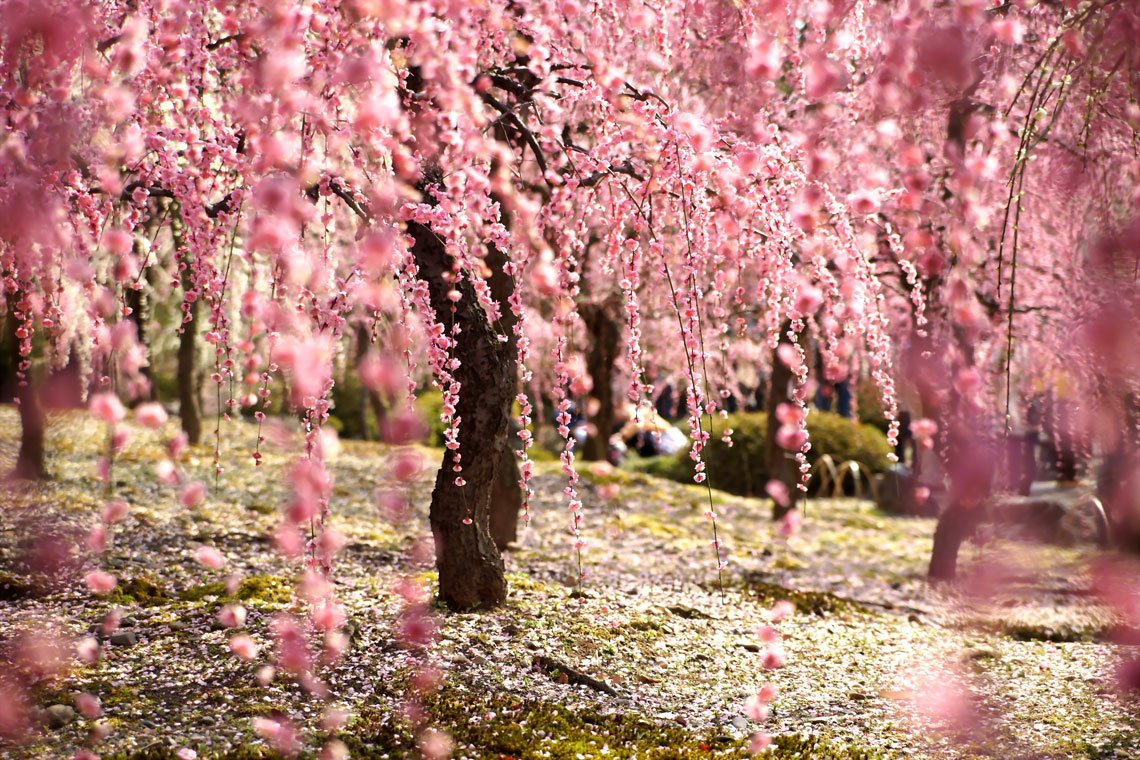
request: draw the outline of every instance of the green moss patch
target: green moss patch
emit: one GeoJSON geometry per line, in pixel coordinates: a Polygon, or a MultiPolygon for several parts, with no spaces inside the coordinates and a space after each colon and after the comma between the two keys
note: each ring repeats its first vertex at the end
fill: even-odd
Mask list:
{"type": "Polygon", "coordinates": [[[844,598],[828,592],[805,591],[794,589],[766,581],[754,576],[746,576],[743,581],[744,588],[756,595],[763,604],[770,605],[782,600],[791,602],[799,613],[821,616],[843,612],[854,612],[867,613],[871,610],[858,602],[844,598]]]}
{"type": "Polygon", "coordinates": [[[265,575],[254,575],[242,580],[235,593],[231,596],[226,593],[225,583],[221,581],[191,587],[181,593],[180,598],[185,601],[199,601],[207,597],[217,597],[232,601],[234,600],[278,604],[285,604],[291,601],[293,590],[291,582],[279,576],[265,575]]]}
{"type": "Polygon", "coordinates": [[[108,597],[112,602],[118,605],[136,605],[144,607],[154,607],[169,604],[173,599],[154,581],[146,577],[135,577],[120,580],[118,584],[108,597]]]}

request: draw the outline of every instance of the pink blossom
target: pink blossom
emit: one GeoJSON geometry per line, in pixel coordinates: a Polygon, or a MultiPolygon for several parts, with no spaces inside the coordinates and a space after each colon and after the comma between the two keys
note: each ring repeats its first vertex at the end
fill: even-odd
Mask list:
{"type": "Polygon", "coordinates": [[[97,570],[92,570],[85,574],[85,581],[87,586],[93,593],[101,595],[110,593],[114,589],[117,584],[116,578],[112,575],[103,571],[97,570]]]}
{"type": "Polygon", "coordinates": [[[75,706],[84,717],[91,719],[97,718],[102,713],[100,700],[91,694],[81,693],[74,697],[75,706]]]}
{"type": "Polygon", "coordinates": [[[785,653],[782,645],[775,643],[770,646],[761,656],[761,661],[764,668],[769,670],[782,668],[785,664],[785,653]]]}
{"type": "Polygon", "coordinates": [[[122,610],[116,607],[107,612],[100,624],[100,630],[104,636],[108,636],[119,628],[123,615],[122,610]]]}
{"type": "Polygon", "coordinates": [[[403,449],[389,457],[389,471],[395,479],[406,483],[417,479],[422,471],[423,463],[421,455],[416,451],[409,449],[403,449]]]}
{"type": "Polygon", "coordinates": [[[794,614],[796,608],[792,602],[785,600],[780,600],[774,604],[770,612],[770,619],[774,622],[779,622],[794,614]]]}
{"type": "Polygon", "coordinates": [[[198,548],[195,553],[195,560],[207,568],[216,570],[222,568],[225,563],[225,558],[219,550],[214,547],[203,545],[198,548]]]}
{"type": "Polygon", "coordinates": [[[254,640],[249,635],[239,634],[230,639],[229,644],[231,651],[241,659],[249,661],[257,657],[259,648],[254,640]]]}
{"type": "Polygon", "coordinates": [[[111,500],[104,506],[101,514],[103,522],[109,525],[120,521],[126,516],[129,510],[127,503],[121,500],[111,500]]]}
{"type": "Polygon", "coordinates": [[[980,373],[975,368],[967,368],[958,372],[954,381],[954,387],[957,392],[964,396],[972,396],[982,385],[983,380],[980,373]]]}
{"type": "Polygon", "coordinates": [[[31,715],[29,705],[24,690],[16,685],[4,681],[4,688],[0,689],[0,738],[15,742],[23,740],[31,727],[31,715]]]}
{"type": "Polygon", "coordinates": [[[800,451],[808,440],[808,436],[807,431],[797,426],[785,424],[780,426],[777,431],[775,438],[777,445],[786,450],[791,451],[800,451]]]}
{"type": "Polygon", "coordinates": [[[89,404],[89,410],[95,417],[108,424],[117,424],[125,418],[126,410],[118,397],[111,393],[103,392],[92,395],[89,404]]]}
{"type": "Polygon", "coordinates": [[[176,466],[171,460],[165,459],[158,462],[155,466],[156,475],[160,483],[167,485],[177,485],[181,479],[176,466]]]}
{"type": "Polygon", "coordinates": [[[182,506],[189,508],[195,508],[204,502],[206,494],[206,488],[203,483],[196,481],[188,484],[183,488],[179,496],[179,500],[182,506]]]}
{"type": "Polygon", "coordinates": [[[84,542],[86,547],[94,553],[98,554],[105,551],[107,542],[107,530],[105,526],[101,524],[92,528],[87,535],[84,542]]]}
{"type": "Polygon", "coordinates": [[[790,503],[790,494],[787,485],[781,481],[770,478],[765,487],[765,491],[770,498],[782,507],[787,507],[790,503]]]}
{"type": "Polygon", "coordinates": [[[532,269],[530,277],[531,283],[539,294],[548,297],[557,295],[558,291],[558,277],[557,270],[549,263],[541,262],[532,269]]]}
{"type": "Polygon", "coordinates": [[[754,722],[763,722],[767,720],[769,715],[769,708],[767,704],[759,699],[756,695],[749,697],[745,704],[743,709],[744,715],[754,722]]]}
{"type": "Polygon", "coordinates": [[[843,87],[846,83],[847,71],[836,62],[825,56],[821,55],[813,58],[806,64],[804,77],[805,91],[809,98],[820,99],[843,87]]]}
{"type": "Polygon", "coordinates": [[[217,616],[219,623],[227,628],[232,628],[241,627],[245,625],[247,614],[246,608],[239,604],[229,604],[222,607],[217,616]]]}
{"type": "Polygon", "coordinates": [[[450,757],[454,747],[454,740],[445,732],[434,729],[427,729],[419,737],[419,748],[423,760],[445,760],[450,757]]]}
{"type": "Polygon", "coordinates": [[[814,315],[823,303],[823,294],[821,290],[808,282],[801,282],[798,288],[795,303],[795,308],[798,313],[805,315],[814,315]]]}
{"type": "Polygon", "coordinates": [[[921,418],[910,423],[910,430],[915,439],[923,449],[931,449],[934,444],[934,437],[938,430],[938,424],[933,420],[926,418],[921,418]]]}
{"type": "Polygon", "coordinates": [[[780,640],[781,636],[778,630],[774,627],[770,625],[766,625],[758,628],[756,634],[759,639],[765,643],[773,643],[780,640]]]}
{"type": "Polygon", "coordinates": [[[136,420],[142,426],[151,429],[157,429],[162,427],[167,421],[168,417],[164,408],[159,403],[146,403],[138,406],[135,411],[136,420]]]}
{"type": "Polygon", "coordinates": [[[81,639],[76,643],[76,653],[80,660],[86,664],[90,665],[95,663],[99,657],[100,648],[98,640],[93,637],[89,636],[81,639]]]}
{"type": "Polygon", "coordinates": [[[777,533],[782,537],[789,538],[797,533],[801,527],[802,519],[798,510],[792,509],[783,516],[777,527],[777,533]]]}
{"type": "Polygon", "coordinates": [[[1019,19],[1006,17],[996,19],[991,22],[991,27],[998,40],[1005,44],[1012,45],[1021,43],[1024,35],[1025,28],[1023,23],[1019,19]]]}
{"type": "Polygon", "coordinates": [[[189,448],[189,443],[188,436],[183,432],[174,436],[169,442],[167,447],[168,453],[172,460],[177,460],[179,456],[189,448]]]}
{"type": "Polygon", "coordinates": [[[770,703],[775,700],[779,692],[778,687],[774,684],[769,683],[761,687],[756,696],[761,702],[770,703]]]}
{"type": "Polygon", "coordinates": [[[620,493],[620,485],[616,483],[609,483],[598,486],[597,490],[599,497],[607,501],[612,501],[616,499],[620,493]]]}
{"type": "Polygon", "coordinates": [[[338,629],[345,623],[345,614],[342,606],[336,602],[326,600],[315,607],[312,616],[313,623],[319,630],[329,631],[338,629]]]}
{"type": "Polygon", "coordinates": [[[258,717],[253,719],[253,727],[256,733],[263,737],[275,750],[283,755],[292,756],[296,754],[300,748],[296,729],[291,722],[283,718],[272,718],[258,717]]]}
{"type": "Polygon", "coordinates": [[[769,734],[762,732],[756,732],[751,736],[748,749],[751,754],[758,754],[767,750],[772,745],[772,739],[769,734]]]}
{"type": "Polygon", "coordinates": [[[334,732],[343,728],[347,723],[350,716],[345,710],[334,707],[327,709],[322,717],[320,724],[322,730],[330,732],[334,732]]]}

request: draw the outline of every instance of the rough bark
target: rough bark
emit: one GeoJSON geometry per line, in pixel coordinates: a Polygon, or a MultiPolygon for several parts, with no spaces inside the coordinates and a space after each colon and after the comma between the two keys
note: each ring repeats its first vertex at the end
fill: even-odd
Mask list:
{"type": "MultiPolygon", "coordinates": [[[[771,375],[767,400],[766,460],[768,477],[785,484],[789,497],[787,506],[773,501],[772,520],[780,520],[796,507],[799,477],[798,465],[792,454],[778,445],[776,435],[780,425],[776,415],[776,410],[779,403],[792,403],[793,375],[791,369],[778,357],[778,352],[774,351],[771,360],[771,375]]],[[[785,336],[789,327],[786,323],[780,330],[780,343],[789,343],[785,336]]]]}
{"type": "MultiPolygon", "coordinates": [[[[198,444],[201,439],[202,423],[198,389],[197,352],[197,328],[199,305],[196,299],[189,307],[189,319],[183,323],[179,343],[177,363],[177,379],[180,407],[181,426],[191,444],[198,444]]],[[[182,283],[184,291],[191,287],[188,274],[183,272],[182,283]]]]}
{"type": "MultiPolygon", "coordinates": [[[[508,437],[497,451],[496,476],[490,499],[489,527],[492,537],[501,552],[517,541],[519,517],[522,507],[522,491],[519,485],[520,475],[515,445],[522,443],[510,436],[508,422],[508,437]]],[[[485,261],[491,272],[488,282],[492,295],[502,308],[497,330],[508,339],[502,344],[506,371],[511,379],[511,394],[517,392],[518,379],[517,352],[517,340],[513,330],[518,320],[508,306],[508,300],[514,289],[513,279],[506,273],[507,255],[495,246],[491,246],[485,261]]]]}
{"type": "Polygon", "coordinates": [[[506,444],[498,453],[495,482],[491,494],[489,521],[489,530],[496,545],[501,552],[506,550],[517,541],[519,517],[522,506],[522,492],[519,485],[520,475],[517,454],[506,444]]]}
{"type": "Polygon", "coordinates": [[[587,371],[593,383],[587,410],[593,429],[588,436],[582,451],[583,460],[594,461],[607,459],[609,438],[613,430],[615,417],[615,402],[613,390],[614,367],[618,357],[621,338],[621,324],[614,316],[612,301],[582,305],[578,311],[588,331],[589,343],[586,359],[587,371]],[[589,408],[594,403],[598,404],[596,412],[590,413],[589,408]]]}
{"type": "Polygon", "coordinates": [[[502,559],[489,530],[490,499],[497,475],[499,455],[506,445],[510,405],[516,383],[512,351],[498,339],[468,280],[456,285],[462,298],[454,305],[448,297],[452,260],[440,239],[425,226],[409,221],[407,228],[414,242],[412,250],[421,278],[427,283],[431,304],[442,324],[449,330],[457,320],[460,328],[453,355],[461,364],[453,373],[461,386],[456,414],[461,418],[458,450],[466,486],[455,485],[454,452],[447,449],[435,483],[430,508],[430,524],[435,542],[440,598],[453,611],[496,606],[505,600],[507,589],[502,559]]]}

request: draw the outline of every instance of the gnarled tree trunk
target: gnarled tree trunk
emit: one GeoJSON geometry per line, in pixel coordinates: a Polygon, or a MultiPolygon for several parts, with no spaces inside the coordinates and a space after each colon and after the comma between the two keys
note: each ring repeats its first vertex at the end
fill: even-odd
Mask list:
{"type": "MultiPolygon", "coordinates": [[[[180,407],[181,426],[191,444],[198,444],[201,439],[202,424],[198,390],[197,353],[197,328],[199,304],[197,300],[189,304],[188,319],[183,322],[179,343],[177,362],[177,379],[180,407]]],[[[182,286],[184,291],[189,290],[191,286],[188,271],[182,274],[182,286]]]]}
{"type": "Polygon", "coordinates": [[[489,530],[490,497],[497,477],[499,454],[506,445],[510,403],[517,383],[512,350],[498,339],[468,280],[455,284],[451,282],[452,260],[441,241],[429,228],[411,221],[406,227],[414,242],[412,250],[421,278],[427,283],[431,304],[442,324],[449,330],[456,320],[460,328],[453,356],[461,362],[452,374],[461,385],[456,413],[460,419],[459,452],[465,487],[455,485],[455,452],[447,449],[435,483],[430,508],[430,523],[435,542],[440,598],[453,611],[496,606],[505,600],[507,589],[502,558],[489,530]],[[455,304],[447,296],[454,286],[462,296],[455,304]]]}
{"type": "MultiPolygon", "coordinates": [[[[519,516],[522,509],[522,491],[519,484],[520,474],[515,445],[522,442],[510,438],[508,425],[508,436],[497,450],[496,478],[491,493],[489,512],[489,531],[499,550],[504,551],[517,540],[519,516]]],[[[507,304],[514,288],[513,278],[506,273],[507,255],[496,246],[491,246],[485,261],[491,272],[488,282],[492,295],[501,307],[499,330],[507,339],[502,345],[504,354],[505,370],[511,378],[511,394],[517,392],[518,381],[517,350],[517,339],[513,331],[518,320],[507,304]]],[[[509,219],[504,218],[504,224],[509,224],[509,219]]]]}
{"type": "Polygon", "coordinates": [[[614,317],[615,304],[610,300],[600,303],[590,303],[580,307],[579,313],[589,333],[589,346],[586,358],[587,371],[591,378],[593,385],[587,405],[586,414],[593,427],[583,447],[583,459],[590,461],[607,460],[610,436],[613,431],[615,415],[615,402],[613,390],[613,375],[621,340],[621,323],[614,317]],[[598,407],[594,410],[588,408],[596,403],[598,407]]]}
{"type": "Polygon", "coordinates": [[[522,507],[522,493],[519,481],[521,477],[516,452],[506,443],[498,452],[495,483],[492,489],[489,512],[489,530],[496,545],[501,552],[517,541],[519,517],[522,507]]]}

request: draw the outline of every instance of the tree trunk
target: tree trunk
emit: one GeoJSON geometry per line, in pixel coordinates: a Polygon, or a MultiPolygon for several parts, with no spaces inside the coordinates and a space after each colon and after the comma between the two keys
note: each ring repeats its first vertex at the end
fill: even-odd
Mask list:
{"type": "Polygon", "coordinates": [[[955,501],[939,517],[934,536],[931,557],[928,569],[928,580],[935,582],[948,582],[956,579],[956,564],[961,544],[977,530],[985,511],[980,504],[968,505],[955,501]]]}
{"type": "MultiPolygon", "coordinates": [[[[197,343],[198,301],[189,304],[189,319],[183,322],[179,343],[177,365],[177,379],[180,407],[181,426],[191,444],[200,443],[202,428],[198,389],[197,354],[197,343]]],[[[185,291],[191,289],[188,272],[182,274],[182,286],[185,291]]]]}
{"type": "MultiPolygon", "coordinates": [[[[501,553],[517,540],[518,523],[523,501],[516,446],[521,446],[521,440],[510,435],[511,426],[508,421],[508,435],[503,444],[497,451],[496,479],[491,493],[489,520],[489,529],[492,537],[501,553]]],[[[488,283],[492,295],[501,306],[500,331],[508,340],[503,344],[505,368],[511,379],[511,395],[518,391],[517,338],[513,332],[517,319],[509,307],[508,301],[514,289],[513,279],[506,273],[507,255],[495,246],[491,246],[485,261],[491,272],[488,283]]],[[[509,219],[504,217],[503,222],[509,226],[509,219]]]]}
{"type": "Polygon", "coordinates": [[[19,353],[20,340],[17,335],[19,321],[14,315],[16,311],[15,304],[21,300],[22,295],[18,292],[9,296],[1,348],[8,352],[11,374],[6,380],[11,390],[11,398],[17,403],[21,427],[21,438],[14,470],[10,474],[10,478],[18,480],[43,480],[48,477],[45,462],[45,437],[46,423],[43,405],[38,386],[35,366],[29,366],[23,387],[19,386],[18,371],[21,360],[19,353]]]}
{"type": "MultiPolygon", "coordinates": [[[[379,392],[362,384],[362,392],[359,416],[362,436],[366,440],[373,440],[371,430],[368,424],[368,410],[371,409],[376,423],[377,438],[382,440],[388,412],[387,405],[379,392]]],[[[355,367],[359,370],[360,365],[366,357],[370,343],[370,334],[368,328],[362,324],[357,326],[356,334],[357,350],[355,367]]]]}
{"type": "Polygon", "coordinates": [[[29,372],[28,382],[18,391],[19,413],[21,425],[21,438],[16,462],[12,477],[19,480],[45,480],[48,476],[45,464],[45,441],[46,421],[44,411],[36,384],[29,372]]]}
{"type": "Polygon", "coordinates": [[[460,363],[453,376],[461,385],[456,415],[461,419],[458,450],[466,486],[455,485],[455,452],[446,449],[433,491],[429,518],[435,543],[440,598],[452,611],[496,606],[505,600],[507,589],[502,559],[488,528],[491,495],[497,476],[499,454],[506,447],[509,410],[517,381],[512,352],[506,343],[500,343],[468,279],[456,284],[450,283],[453,260],[438,237],[427,227],[411,221],[406,227],[414,242],[412,250],[421,278],[427,283],[432,307],[450,335],[452,325],[457,320],[460,328],[453,355],[460,363]],[[462,297],[454,305],[447,295],[454,286],[462,297]]]}
{"type": "Polygon", "coordinates": [[[589,345],[586,358],[587,370],[593,382],[592,390],[585,410],[593,428],[584,445],[582,455],[584,460],[590,461],[607,460],[609,440],[614,428],[615,404],[613,389],[613,375],[621,338],[620,323],[613,316],[612,301],[585,305],[579,311],[589,335],[589,345]],[[593,402],[597,404],[596,412],[589,409],[593,402]]]}
{"type": "Polygon", "coordinates": [[[138,344],[144,349],[147,359],[147,364],[140,368],[140,372],[147,382],[147,391],[144,397],[138,400],[157,401],[157,392],[153,370],[153,361],[147,326],[143,311],[144,301],[142,291],[127,286],[125,293],[125,300],[127,305],[131,310],[130,317],[136,328],[138,344]]]}
{"type": "Polygon", "coordinates": [[[491,494],[489,521],[489,529],[492,537],[500,552],[507,550],[517,539],[519,517],[522,507],[522,492],[519,485],[520,475],[517,454],[508,444],[498,451],[495,482],[491,494]]]}
{"type": "MultiPolygon", "coordinates": [[[[796,507],[800,474],[793,453],[785,450],[777,444],[777,432],[780,426],[776,413],[777,406],[781,403],[793,403],[792,399],[793,375],[791,370],[779,357],[777,351],[773,351],[770,384],[767,396],[766,464],[768,478],[782,482],[787,488],[789,503],[785,506],[773,501],[772,520],[780,520],[796,507]]],[[[790,343],[785,336],[790,326],[784,324],[780,331],[780,344],[790,343]]]]}

